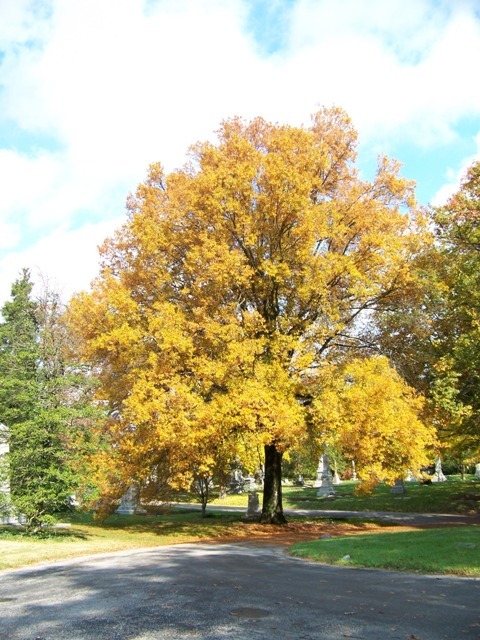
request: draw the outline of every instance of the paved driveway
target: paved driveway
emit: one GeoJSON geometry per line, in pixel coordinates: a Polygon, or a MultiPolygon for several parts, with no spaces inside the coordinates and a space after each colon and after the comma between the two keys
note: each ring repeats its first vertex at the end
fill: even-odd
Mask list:
{"type": "Polygon", "coordinates": [[[0,640],[142,640],[165,639],[253,640],[257,639],[340,640],[347,638],[375,640],[467,640],[480,638],[480,580],[440,577],[424,577],[394,572],[328,567],[289,557],[279,548],[238,544],[195,544],[109,554],[1,573],[0,578],[0,640]]]}

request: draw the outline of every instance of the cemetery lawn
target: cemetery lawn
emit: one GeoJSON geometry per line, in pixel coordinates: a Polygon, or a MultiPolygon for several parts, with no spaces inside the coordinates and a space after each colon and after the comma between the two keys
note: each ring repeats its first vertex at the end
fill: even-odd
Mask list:
{"type": "Polygon", "coordinates": [[[75,514],[63,521],[62,526],[47,530],[36,536],[27,534],[19,527],[0,525],[0,570],[16,568],[32,564],[54,561],[88,555],[190,542],[214,538],[224,535],[240,517],[223,514],[213,517],[202,519],[199,513],[187,513],[167,514],[163,516],[129,516],[113,515],[107,518],[103,523],[95,522],[90,514],[75,514]]]}
{"type": "Polygon", "coordinates": [[[248,542],[256,545],[269,544],[290,548],[294,555],[318,561],[355,567],[361,566],[433,573],[446,573],[480,577],[480,526],[460,526],[421,530],[403,526],[394,526],[372,520],[353,518],[334,520],[326,518],[290,518],[285,526],[263,525],[243,518],[243,514],[211,512],[209,517],[201,519],[199,511],[182,513],[168,512],[160,515],[138,516],[111,515],[103,524],[94,522],[90,515],[78,514],[72,517],[65,527],[47,530],[40,536],[28,536],[18,527],[0,526],[0,570],[12,569],[44,562],[53,562],[81,556],[175,544],[200,542],[225,543],[248,542]],[[341,559],[350,554],[350,561],[341,559]]]}
{"type": "MultiPolygon", "coordinates": [[[[292,553],[322,562],[433,573],[449,573],[480,577],[480,526],[462,526],[425,529],[387,525],[368,518],[349,518],[333,520],[326,518],[289,517],[286,526],[261,525],[244,519],[245,511],[231,513],[218,511],[223,506],[240,506],[246,509],[248,497],[247,493],[214,500],[207,506],[207,518],[201,518],[198,508],[177,510],[164,505],[151,508],[146,516],[111,516],[102,523],[95,522],[91,515],[76,513],[66,520],[64,528],[46,529],[40,537],[27,536],[20,528],[0,524],[0,570],[88,555],[182,543],[207,542],[251,542],[255,544],[277,544],[287,547],[293,544],[292,553]],[[342,560],[348,554],[350,559],[342,560]]],[[[480,506],[480,481],[471,476],[464,481],[455,476],[449,476],[447,482],[424,486],[417,483],[406,483],[406,493],[400,496],[392,494],[390,486],[380,485],[370,496],[354,495],[354,482],[345,482],[337,487],[337,495],[333,500],[316,497],[316,488],[284,486],[284,508],[359,511],[381,511],[419,513],[449,513],[478,514],[480,506]]],[[[177,496],[183,502],[194,501],[189,496],[177,496]]]]}
{"type": "MultiPolygon", "coordinates": [[[[317,489],[310,486],[302,487],[286,486],[282,488],[284,509],[309,509],[355,511],[373,511],[419,513],[467,514],[480,512],[480,479],[472,475],[466,477],[463,482],[459,476],[450,475],[446,482],[428,485],[422,485],[417,482],[405,483],[406,492],[402,495],[392,494],[390,485],[381,484],[369,495],[356,495],[354,492],[357,485],[351,481],[346,481],[334,488],[338,492],[334,498],[316,497],[317,489]]],[[[217,506],[241,506],[247,508],[248,494],[239,495],[229,495],[223,499],[218,498],[212,501],[210,508],[217,506]]]]}
{"type": "Polygon", "coordinates": [[[451,574],[472,577],[480,577],[480,526],[461,526],[391,533],[365,534],[353,536],[302,542],[291,546],[288,552],[293,556],[324,563],[349,567],[385,569],[434,574],[451,574]]]}

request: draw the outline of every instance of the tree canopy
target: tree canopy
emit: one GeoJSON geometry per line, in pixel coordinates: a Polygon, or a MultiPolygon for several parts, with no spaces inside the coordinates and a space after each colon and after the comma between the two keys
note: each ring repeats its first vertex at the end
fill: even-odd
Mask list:
{"type": "MultiPolygon", "coordinates": [[[[227,450],[251,467],[259,463],[255,451],[264,450],[265,481],[262,519],[266,522],[283,522],[280,467],[283,453],[307,437],[313,378],[352,351],[370,347],[365,330],[376,312],[414,285],[413,259],[429,237],[421,213],[416,209],[412,183],[400,177],[398,163],[381,156],[373,181],[360,180],[355,167],[357,135],[348,116],[339,108],[318,110],[308,128],[268,123],[259,117],[249,122],[236,118],[222,122],[216,143],[198,143],[192,147],[188,165],[167,175],[157,163],[128,202],[129,220],[101,249],[101,271],[90,292],[77,295],[70,304],[70,325],[79,337],[84,357],[96,369],[101,383],[99,396],[109,412],[102,431],[107,445],[94,462],[105,493],[117,494],[133,481],[148,485],[165,455],[180,482],[190,472],[182,462],[205,447],[213,454],[227,450]]],[[[398,463],[384,459],[385,466],[398,463]]]]}
{"type": "Polygon", "coordinates": [[[315,398],[312,413],[319,435],[327,445],[332,446],[346,459],[355,463],[361,483],[360,488],[366,491],[382,481],[393,482],[404,477],[406,468],[415,473],[428,462],[427,452],[432,451],[436,444],[435,432],[421,420],[424,409],[424,398],[405,382],[384,356],[350,360],[340,365],[333,365],[323,373],[320,389],[315,398]]]}
{"type": "Polygon", "coordinates": [[[61,323],[62,307],[56,294],[46,291],[42,299],[34,299],[32,293],[33,287],[28,270],[24,270],[12,287],[12,297],[2,308],[3,320],[0,324],[0,421],[6,426],[1,435],[8,441],[9,451],[1,462],[3,479],[8,481],[11,508],[24,518],[28,528],[34,530],[70,506],[73,494],[78,485],[80,441],[77,437],[80,425],[84,425],[92,415],[88,392],[89,387],[80,371],[68,368],[66,351],[68,342],[65,326],[61,323]]]}
{"type": "Polygon", "coordinates": [[[453,195],[446,205],[435,210],[434,216],[439,244],[440,263],[439,276],[443,285],[442,305],[435,321],[435,343],[437,358],[434,368],[432,393],[441,427],[441,433],[458,457],[474,460],[473,456],[480,452],[480,270],[480,161],[470,167],[457,193],[453,195]]]}

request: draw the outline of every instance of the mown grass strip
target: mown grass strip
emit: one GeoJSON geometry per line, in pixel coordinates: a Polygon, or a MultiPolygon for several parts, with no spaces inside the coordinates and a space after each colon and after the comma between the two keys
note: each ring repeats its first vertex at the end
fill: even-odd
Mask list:
{"type": "Polygon", "coordinates": [[[182,513],[163,516],[111,516],[102,524],[94,522],[91,516],[82,514],[72,517],[68,528],[45,530],[41,535],[29,536],[18,527],[0,526],[0,570],[11,569],[43,562],[52,562],[64,559],[87,555],[173,544],[177,544],[215,538],[226,535],[236,523],[240,522],[241,517],[224,514],[202,519],[199,513],[182,513]]]}
{"type": "Polygon", "coordinates": [[[449,527],[405,532],[369,534],[346,537],[323,539],[295,544],[288,550],[292,555],[313,561],[342,566],[384,569],[434,574],[452,574],[461,576],[480,577],[480,526],[463,526],[461,527],[449,527]]]}

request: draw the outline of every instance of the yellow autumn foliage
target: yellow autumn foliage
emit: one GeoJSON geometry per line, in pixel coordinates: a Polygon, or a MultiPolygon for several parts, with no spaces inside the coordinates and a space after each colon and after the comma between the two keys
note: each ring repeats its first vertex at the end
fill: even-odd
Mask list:
{"type": "Polygon", "coordinates": [[[91,363],[100,380],[99,396],[109,413],[105,425],[106,448],[95,463],[103,475],[109,463],[117,486],[133,480],[147,482],[159,459],[169,458],[173,482],[186,482],[192,469],[224,469],[228,455],[240,458],[249,469],[258,464],[258,448],[271,447],[264,494],[281,491],[279,479],[281,455],[304,439],[308,414],[303,396],[310,393],[308,373],[324,363],[340,359],[359,342],[362,315],[382,305],[413,281],[408,264],[427,237],[422,215],[415,207],[412,183],[400,177],[398,164],[381,158],[373,181],[360,181],[355,168],[356,133],[348,116],[339,108],[318,110],[309,128],[270,124],[259,117],[247,123],[237,117],[222,123],[216,143],[196,143],[186,166],[166,176],[160,164],[152,165],[146,180],[128,200],[129,219],[101,248],[101,270],[90,291],[74,297],[69,308],[70,325],[87,361],[91,363]]]}
{"type": "Polygon", "coordinates": [[[430,460],[432,451],[437,444],[434,429],[423,421],[424,399],[401,378],[385,357],[373,357],[365,359],[355,359],[343,365],[327,367],[318,380],[319,389],[313,402],[312,413],[321,440],[342,452],[346,459],[354,461],[363,490],[368,490],[380,482],[385,481],[393,484],[395,480],[406,476],[408,469],[415,473],[430,460]]]}

